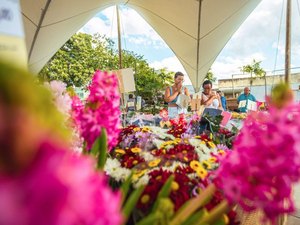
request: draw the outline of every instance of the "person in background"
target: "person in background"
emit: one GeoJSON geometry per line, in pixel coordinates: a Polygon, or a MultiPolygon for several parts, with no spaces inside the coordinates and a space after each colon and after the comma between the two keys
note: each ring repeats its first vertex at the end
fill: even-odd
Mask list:
{"type": "Polygon", "coordinates": [[[212,108],[224,110],[223,109],[221,102],[220,96],[214,91],[212,91],[212,82],[209,80],[207,80],[202,83],[203,90],[201,98],[201,105],[204,105],[206,109],[207,108],[212,108]]]}
{"type": "Polygon", "coordinates": [[[250,93],[250,89],[249,87],[245,87],[244,89],[244,93],[239,96],[237,100],[237,102],[239,105],[241,101],[246,101],[246,102],[245,106],[241,107],[238,108],[239,112],[247,112],[248,100],[250,100],[254,102],[256,102],[256,98],[250,93]]]}
{"type": "Polygon", "coordinates": [[[222,91],[218,90],[217,93],[219,94],[222,106],[223,109],[226,110],[227,110],[227,101],[225,97],[224,98],[224,93],[222,91]]]}
{"type": "Polygon", "coordinates": [[[182,72],[176,72],[174,76],[174,83],[171,87],[167,87],[165,91],[164,99],[168,104],[168,114],[170,119],[173,118],[177,117],[180,114],[185,113],[188,111],[185,109],[183,109],[179,107],[178,106],[176,103],[179,94],[184,94],[188,96],[190,96],[188,89],[185,87],[183,87],[184,75],[182,72]]]}

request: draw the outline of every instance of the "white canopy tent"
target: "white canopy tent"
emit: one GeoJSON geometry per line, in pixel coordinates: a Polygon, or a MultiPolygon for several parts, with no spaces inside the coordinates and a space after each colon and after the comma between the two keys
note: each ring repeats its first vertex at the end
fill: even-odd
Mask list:
{"type": "Polygon", "coordinates": [[[178,58],[187,72],[195,88],[199,88],[207,72],[222,49],[233,34],[261,0],[89,0],[85,1],[81,0],[20,0],[24,23],[30,70],[36,73],[40,71],[45,64],[66,41],[86,23],[91,18],[100,11],[107,7],[117,4],[124,4],[136,10],[157,32],[162,37],[178,58]]]}

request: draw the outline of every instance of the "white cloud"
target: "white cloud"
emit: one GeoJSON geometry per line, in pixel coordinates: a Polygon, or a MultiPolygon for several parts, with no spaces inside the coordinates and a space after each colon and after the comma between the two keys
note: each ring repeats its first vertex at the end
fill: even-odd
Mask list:
{"type": "Polygon", "coordinates": [[[230,57],[225,57],[220,60],[219,60],[212,65],[212,71],[217,78],[219,79],[226,78],[230,78],[232,74],[241,74],[240,68],[244,65],[251,64],[253,60],[254,59],[258,61],[263,61],[265,58],[264,54],[260,52],[258,52],[250,55],[244,58],[230,57]]]}
{"type": "MultiPolygon", "coordinates": [[[[266,71],[270,71],[274,69],[276,53],[278,46],[277,60],[275,69],[281,69],[284,67],[285,41],[285,10],[286,8],[285,1],[279,0],[263,0],[259,5],[245,21],[224,48],[214,64],[212,66],[213,72],[220,77],[231,77],[231,74],[240,73],[239,68],[246,64],[250,63],[253,59],[262,61],[261,65],[266,71]],[[282,19],[280,21],[282,11],[283,12],[282,19]],[[279,45],[278,42],[278,35],[279,37],[279,45]]],[[[292,63],[297,64],[295,60],[296,57],[300,58],[300,54],[299,50],[300,44],[300,32],[299,13],[295,4],[294,6],[292,22],[292,63]]]]}
{"type": "Polygon", "coordinates": [[[99,34],[105,35],[108,37],[116,36],[117,34],[117,30],[114,31],[110,25],[106,24],[104,20],[103,20],[98,17],[93,17],[92,19],[88,21],[88,23],[83,26],[79,31],[80,32],[82,32],[90,34],[101,33],[99,34]]]}
{"type": "MultiPolygon", "coordinates": [[[[184,73],[185,74],[187,74],[185,70],[180,62],[177,58],[176,56],[172,56],[174,57],[169,57],[159,61],[155,61],[151,63],[150,62],[150,66],[156,69],[161,69],[165,68],[169,71],[174,72],[180,71],[184,73]]],[[[188,76],[185,76],[184,86],[185,85],[191,85],[191,82],[188,76]]]]}
{"type": "MultiPolygon", "coordinates": [[[[150,46],[157,49],[162,48],[167,48],[167,46],[163,40],[147,22],[134,10],[129,8],[124,7],[119,10],[120,15],[121,35],[125,40],[137,45],[150,46]]],[[[92,18],[80,31],[86,33],[93,34],[98,32],[110,38],[117,38],[117,25],[116,10],[115,5],[111,7],[107,8],[100,13],[101,18],[97,17],[92,18]]]]}

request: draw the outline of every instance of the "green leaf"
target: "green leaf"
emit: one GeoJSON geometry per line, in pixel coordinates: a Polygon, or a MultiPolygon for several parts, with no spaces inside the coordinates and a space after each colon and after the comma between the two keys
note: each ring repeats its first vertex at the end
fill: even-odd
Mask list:
{"type": "Polygon", "coordinates": [[[146,217],[138,222],[136,225],[151,225],[155,224],[156,221],[160,219],[160,215],[156,213],[152,213],[150,214],[146,217]]]}
{"type": "Polygon", "coordinates": [[[102,128],[101,132],[101,136],[99,138],[99,144],[98,157],[97,168],[102,170],[106,162],[107,156],[107,136],[106,129],[104,128],[102,128]]]}
{"type": "Polygon", "coordinates": [[[172,174],[165,183],[164,186],[163,186],[158,194],[158,195],[152,209],[152,213],[153,211],[154,213],[157,208],[159,201],[161,198],[165,198],[168,197],[171,191],[172,183],[174,179],[174,177],[172,174]]]}
{"type": "Polygon", "coordinates": [[[207,210],[205,209],[203,209],[201,210],[197,212],[196,212],[189,217],[189,218],[185,221],[180,225],[193,225],[197,223],[195,222],[198,222],[206,213],[207,215],[207,210]]]}
{"type": "Polygon", "coordinates": [[[139,199],[144,190],[145,186],[141,186],[139,187],[131,193],[129,197],[125,203],[125,204],[122,210],[125,218],[124,224],[125,224],[129,217],[131,213],[139,199]]]}
{"type": "Polygon", "coordinates": [[[171,225],[177,225],[181,224],[189,218],[195,211],[201,207],[202,207],[207,203],[209,199],[211,199],[216,190],[216,187],[212,184],[211,184],[202,191],[201,191],[199,195],[189,200],[188,201],[184,206],[179,209],[174,216],[170,224],[171,225]]]}
{"type": "Polygon", "coordinates": [[[100,137],[98,137],[94,142],[90,151],[88,151],[89,153],[95,156],[97,156],[100,148],[100,137]]]}
{"type": "Polygon", "coordinates": [[[131,181],[133,174],[132,172],[123,183],[121,187],[122,197],[122,206],[126,198],[128,192],[131,185],[131,181]]]}

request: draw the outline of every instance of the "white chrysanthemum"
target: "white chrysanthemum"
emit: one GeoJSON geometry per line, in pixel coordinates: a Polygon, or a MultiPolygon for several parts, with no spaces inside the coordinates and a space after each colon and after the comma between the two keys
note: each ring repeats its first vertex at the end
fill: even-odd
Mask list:
{"type": "Polygon", "coordinates": [[[130,169],[119,167],[121,168],[119,168],[112,174],[110,175],[117,181],[124,181],[130,176],[131,172],[131,170],[130,169]]]}
{"type": "Polygon", "coordinates": [[[191,179],[198,179],[199,178],[197,174],[195,173],[190,173],[192,174],[187,174],[187,176],[191,179]]]}
{"type": "Polygon", "coordinates": [[[166,141],[158,140],[160,139],[155,139],[154,138],[153,143],[158,149],[161,148],[162,144],[166,141]]]}
{"type": "Polygon", "coordinates": [[[107,158],[106,163],[104,167],[104,171],[108,173],[108,174],[112,174],[111,173],[115,172],[115,170],[119,169],[121,166],[120,162],[116,159],[107,158]]]}
{"type": "Polygon", "coordinates": [[[199,139],[191,138],[190,140],[189,138],[189,142],[192,146],[196,147],[199,147],[201,143],[201,140],[199,139]]]}
{"type": "Polygon", "coordinates": [[[175,138],[174,136],[166,133],[168,131],[159,127],[151,127],[152,133],[158,136],[162,139],[168,138],[172,140],[176,139],[175,138]]]}
{"type": "Polygon", "coordinates": [[[126,180],[126,179],[130,174],[131,172],[132,171],[126,168],[122,168],[120,162],[116,159],[114,159],[108,158],[104,167],[104,171],[107,172],[105,173],[115,179],[117,181],[122,181],[126,180]]]}
{"type": "Polygon", "coordinates": [[[165,169],[169,171],[173,172],[177,169],[175,168],[182,167],[180,168],[185,168],[186,166],[185,164],[178,161],[173,161],[171,165],[167,167],[162,167],[165,169]]]}
{"type": "Polygon", "coordinates": [[[139,178],[137,182],[133,184],[134,188],[137,188],[143,185],[147,185],[149,182],[150,178],[147,172],[146,174],[145,174],[141,177],[139,178]]]}
{"type": "Polygon", "coordinates": [[[151,153],[143,151],[140,155],[146,160],[144,161],[151,161],[155,159],[155,158],[151,153]]]}

